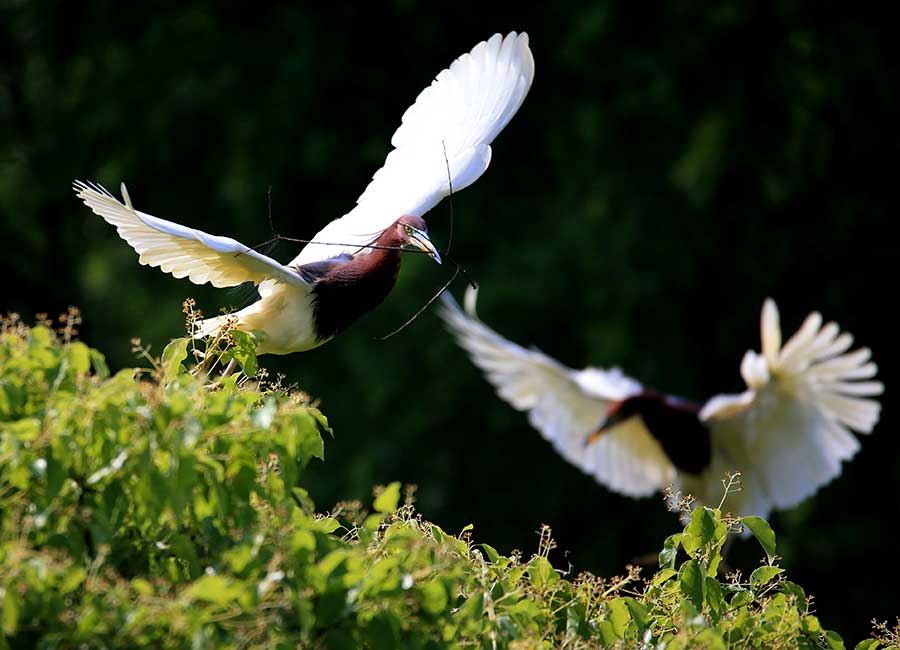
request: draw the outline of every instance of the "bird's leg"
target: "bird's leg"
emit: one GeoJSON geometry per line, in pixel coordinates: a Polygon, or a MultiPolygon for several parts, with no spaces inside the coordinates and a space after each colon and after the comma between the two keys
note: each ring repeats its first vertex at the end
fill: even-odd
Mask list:
{"type": "Polygon", "coordinates": [[[217,357],[215,354],[211,354],[207,353],[199,353],[202,355],[201,359],[191,371],[191,375],[197,376],[204,373],[208,373],[215,365],[217,361],[217,357]]]}
{"type": "Polygon", "coordinates": [[[224,370],[220,376],[220,379],[231,375],[235,368],[237,364],[237,360],[233,357],[229,362],[224,370]]]}

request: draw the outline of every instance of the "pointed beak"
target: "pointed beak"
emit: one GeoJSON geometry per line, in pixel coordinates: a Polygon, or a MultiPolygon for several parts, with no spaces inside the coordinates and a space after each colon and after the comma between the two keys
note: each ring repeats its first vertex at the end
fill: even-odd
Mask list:
{"type": "Polygon", "coordinates": [[[431,256],[439,265],[443,261],[437,249],[431,241],[426,232],[416,229],[413,232],[410,236],[410,243],[415,247],[420,249],[431,256]]]}

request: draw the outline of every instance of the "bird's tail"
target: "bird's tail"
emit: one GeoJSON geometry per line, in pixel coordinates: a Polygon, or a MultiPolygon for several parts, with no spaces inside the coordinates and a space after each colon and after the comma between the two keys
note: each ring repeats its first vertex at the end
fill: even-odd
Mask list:
{"type": "Polygon", "coordinates": [[[749,389],[738,395],[719,395],[708,401],[699,415],[718,439],[727,464],[743,472],[745,492],[763,496],[747,514],[765,516],[772,507],[780,510],[794,506],[840,474],[842,462],[850,460],[860,448],[860,443],[852,433],[869,434],[879,419],[881,406],[877,398],[884,390],[883,384],[876,380],[877,368],[867,347],[850,351],[854,337],[841,331],[836,323],[825,323],[818,312],[811,313],[797,332],[783,344],[779,315],[774,302],[767,299],[761,317],[761,353],[748,351],[740,369],[749,389]]]}
{"type": "Polygon", "coordinates": [[[194,329],[193,338],[198,339],[217,335],[227,323],[231,323],[235,326],[240,322],[236,314],[227,314],[209,318],[197,322],[194,329]]]}

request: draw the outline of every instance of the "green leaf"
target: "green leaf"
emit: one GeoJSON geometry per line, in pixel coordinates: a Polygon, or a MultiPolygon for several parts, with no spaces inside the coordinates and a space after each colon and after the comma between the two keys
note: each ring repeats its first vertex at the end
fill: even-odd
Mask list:
{"type": "Polygon", "coordinates": [[[696,634],[690,647],[702,648],[705,650],[726,650],[727,646],[720,633],[716,630],[707,628],[696,634]]]}
{"type": "Polygon", "coordinates": [[[691,520],[685,529],[682,541],[682,546],[688,554],[692,556],[703,546],[712,540],[715,534],[718,517],[714,511],[707,507],[696,507],[691,515],[691,520]]]}
{"type": "Polygon", "coordinates": [[[645,631],[649,628],[652,623],[650,618],[648,609],[643,604],[631,597],[624,597],[625,604],[628,609],[632,619],[635,623],[638,629],[639,636],[643,636],[645,631]]]}
{"type": "Polygon", "coordinates": [[[13,584],[9,584],[6,588],[2,603],[2,630],[4,634],[11,636],[16,633],[18,626],[18,621],[21,609],[21,603],[13,584]]]}
{"type": "Polygon", "coordinates": [[[787,580],[785,580],[781,585],[780,589],[782,593],[795,598],[799,610],[805,611],[808,605],[808,601],[804,590],[797,584],[787,580]]]}
{"type": "Polygon", "coordinates": [[[617,635],[612,624],[611,624],[609,620],[602,620],[597,623],[597,628],[604,647],[613,646],[617,641],[623,637],[617,635]]]}
{"type": "Polygon", "coordinates": [[[659,586],[677,574],[677,570],[670,568],[664,568],[659,571],[652,579],[652,584],[659,586]]]}
{"type": "Polygon", "coordinates": [[[222,606],[227,606],[239,597],[242,592],[241,586],[236,585],[228,578],[217,575],[206,575],[195,581],[184,593],[185,597],[193,600],[206,601],[222,606]]]}
{"type": "Polygon", "coordinates": [[[825,632],[824,639],[829,649],[830,650],[845,650],[845,645],[841,636],[836,632],[830,630],[825,632]]]}
{"type": "Polygon", "coordinates": [[[768,561],[771,565],[774,559],[776,548],[776,537],[774,532],[768,523],[763,518],[752,516],[741,518],[741,522],[751,531],[758,541],[767,555],[768,561]]]}
{"type": "Polygon", "coordinates": [[[631,615],[625,598],[621,597],[612,599],[608,602],[609,614],[607,619],[611,625],[612,630],[616,639],[623,639],[628,624],[631,619],[631,615]]]}
{"type": "Polygon", "coordinates": [[[456,613],[457,617],[461,619],[473,619],[480,620],[484,614],[484,596],[483,591],[479,590],[470,595],[456,613]]]}
{"type": "Polygon", "coordinates": [[[881,646],[880,640],[872,639],[868,639],[862,641],[855,646],[854,650],[878,650],[881,646]]]}
{"type": "Polygon", "coordinates": [[[726,612],[726,605],[721,587],[716,579],[712,577],[705,577],[707,591],[706,600],[713,614],[714,622],[718,622],[719,618],[726,612]]]}
{"type": "Polygon", "coordinates": [[[755,591],[769,583],[773,579],[780,574],[784,572],[783,568],[772,566],[760,566],[751,573],[750,580],[751,588],[755,591]]]}
{"type": "Polygon", "coordinates": [[[72,369],[76,375],[82,375],[89,372],[91,365],[91,357],[90,350],[87,345],[80,341],[76,341],[67,346],[68,357],[72,369]]]}
{"type": "Polygon", "coordinates": [[[326,534],[331,533],[338,529],[340,525],[339,521],[331,517],[319,517],[313,524],[313,528],[316,530],[326,534]]]}
{"type": "Polygon", "coordinates": [[[104,355],[95,349],[90,349],[91,359],[95,374],[101,379],[106,379],[111,375],[107,364],[104,355]]]}
{"type": "Polygon", "coordinates": [[[663,550],[659,553],[659,563],[660,567],[665,567],[674,568],[678,547],[681,543],[684,537],[684,533],[678,533],[669,536],[665,541],[663,550]]]}
{"type": "Polygon", "coordinates": [[[392,513],[397,509],[399,503],[401,482],[392,482],[375,498],[373,506],[376,511],[383,514],[392,513]]]}
{"type": "Polygon", "coordinates": [[[420,590],[422,601],[422,608],[427,612],[433,615],[437,615],[446,610],[449,604],[449,596],[443,582],[438,577],[423,584],[420,590]]]}
{"type": "Polygon", "coordinates": [[[227,350],[227,356],[236,360],[240,366],[243,373],[249,377],[255,377],[258,371],[258,364],[256,352],[256,345],[251,335],[240,330],[232,330],[230,333],[234,340],[234,344],[227,350]]]}
{"type": "Polygon", "coordinates": [[[753,595],[749,590],[741,589],[734,594],[729,604],[731,608],[737,608],[745,605],[749,603],[753,600],[753,595]]]}
{"type": "Polygon", "coordinates": [[[172,382],[183,370],[182,363],[187,357],[187,350],[190,340],[187,338],[179,338],[171,341],[165,348],[162,354],[161,360],[161,364],[163,372],[163,378],[166,383],[172,382]]]}
{"type": "Polygon", "coordinates": [[[491,546],[487,544],[481,544],[480,546],[482,547],[485,553],[488,558],[492,563],[496,563],[500,558],[499,553],[491,546]]]}
{"type": "Polygon", "coordinates": [[[681,591],[692,601],[698,610],[702,610],[706,593],[705,571],[700,566],[697,561],[692,559],[682,565],[679,571],[679,579],[681,591]]]}
{"type": "Polygon", "coordinates": [[[556,581],[560,578],[546,557],[536,556],[528,563],[528,572],[531,583],[535,588],[540,589],[556,581]]]}
{"type": "Polygon", "coordinates": [[[396,650],[399,646],[399,633],[400,623],[397,619],[396,615],[386,609],[374,617],[368,624],[366,631],[367,646],[373,650],[396,650]]]}

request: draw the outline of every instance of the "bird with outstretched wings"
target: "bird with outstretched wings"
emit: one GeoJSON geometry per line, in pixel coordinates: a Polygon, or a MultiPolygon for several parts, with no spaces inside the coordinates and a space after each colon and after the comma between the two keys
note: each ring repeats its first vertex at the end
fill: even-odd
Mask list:
{"type": "Polygon", "coordinates": [[[122,202],[98,184],[75,182],[75,192],[94,212],[116,228],[120,236],[138,252],[140,262],[196,283],[228,288],[248,281],[258,286],[260,299],[232,315],[208,319],[200,324],[198,336],[214,335],[229,318],[237,328],[255,335],[258,353],[285,354],[319,347],[384,300],[395,284],[403,246],[418,249],[440,262],[439,252],[430,240],[423,216],[450,193],[466,188],[483,174],[491,160],[493,141],[521,106],[534,77],[534,63],[526,34],[513,32],[481,42],[437,75],[404,114],[391,142],[393,148],[351,211],[325,226],[287,266],[231,238],[212,235],[135,210],[123,183],[122,202]]]}
{"type": "Polygon", "coordinates": [[[481,322],[475,314],[476,291],[469,289],[464,312],[449,295],[443,296],[441,315],[453,335],[506,403],[528,414],[529,422],[565,459],[613,491],[632,497],[646,497],[671,485],[707,504],[718,505],[723,493],[722,478],[728,473],[741,472],[742,490],[730,496],[726,507],[737,514],[766,517],[772,510],[787,509],[801,502],[840,474],[842,462],[850,460],[861,446],[852,431],[868,435],[879,420],[882,383],[874,379],[878,370],[867,347],[848,352],[854,339],[832,322],[823,325],[821,314],[813,313],[784,345],[775,301],[765,300],[761,318],[762,353],[747,351],[739,369],[748,388],[743,393],[718,395],[699,405],[649,389],[616,368],[572,370],[536,349],[527,349],[509,341],[481,322]]]}

